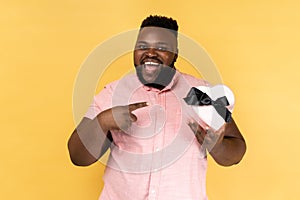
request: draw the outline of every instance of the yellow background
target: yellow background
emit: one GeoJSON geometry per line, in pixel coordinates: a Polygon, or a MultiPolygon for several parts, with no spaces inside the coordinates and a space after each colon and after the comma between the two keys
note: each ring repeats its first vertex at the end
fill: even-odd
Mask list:
{"type": "MultiPolygon", "coordinates": [[[[1,0],[0,5],[0,112],[1,135],[0,156],[1,161],[0,176],[0,199],[41,199],[45,200],[62,199],[97,199],[103,184],[101,178],[103,167],[100,163],[84,168],[72,166],[68,157],[66,143],[74,127],[72,108],[72,98],[74,83],[81,64],[93,49],[100,43],[114,35],[127,30],[137,28],[142,20],[150,14],[161,14],[174,17],[179,23],[181,32],[189,36],[202,45],[214,60],[222,76],[224,83],[234,91],[236,98],[234,117],[245,137],[248,147],[245,157],[239,165],[227,168],[218,166],[210,158],[207,179],[208,196],[212,200],[297,200],[300,196],[299,184],[300,174],[299,149],[300,131],[299,121],[300,109],[300,95],[298,87],[300,86],[300,50],[300,3],[296,1],[255,0],[241,1],[236,0],[220,1],[170,1],[154,0],[150,1],[136,0],[121,1],[37,0],[20,1],[16,0],[5,1],[1,0]]],[[[103,82],[109,82],[113,77],[109,77],[103,82]]]]}

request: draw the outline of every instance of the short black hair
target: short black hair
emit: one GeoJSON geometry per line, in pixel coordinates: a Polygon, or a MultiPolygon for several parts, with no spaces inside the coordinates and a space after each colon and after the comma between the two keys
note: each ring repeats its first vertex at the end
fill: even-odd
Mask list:
{"type": "Polygon", "coordinates": [[[177,21],[171,18],[170,18],[163,16],[155,15],[151,15],[149,16],[143,20],[142,24],[141,24],[140,28],[152,26],[164,28],[168,29],[173,30],[172,32],[174,33],[177,38],[178,32],[178,26],[177,21]]]}

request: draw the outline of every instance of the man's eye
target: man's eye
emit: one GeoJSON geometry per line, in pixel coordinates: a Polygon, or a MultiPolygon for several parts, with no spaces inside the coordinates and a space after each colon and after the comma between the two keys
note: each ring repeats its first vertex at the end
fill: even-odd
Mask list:
{"type": "Polygon", "coordinates": [[[156,49],[160,51],[167,51],[167,47],[157,47],[156,49]]]}
{"type": "Polygon", "coordinates": [[[137,45],[137,49],[143,49],[141,50],[145,49],[149,48],[145,45],[137,45]]]}

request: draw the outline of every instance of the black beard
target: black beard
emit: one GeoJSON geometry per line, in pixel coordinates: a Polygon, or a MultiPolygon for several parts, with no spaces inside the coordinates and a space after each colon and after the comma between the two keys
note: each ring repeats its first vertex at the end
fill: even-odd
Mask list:
{"type": "Polygon", "coordinates": [[[163,66],[157,78],[152,82],[148,82],[143,78],[142,73],[142,68],[144,67],[143,65],[137,66],[136,65],[136,69],[137,75],[141,83],[147,86],[161,90],[165,88],[172,80],[176,72],[176,70],[174,66],[174,64],[173,62],[171,66],[163,66]]]}

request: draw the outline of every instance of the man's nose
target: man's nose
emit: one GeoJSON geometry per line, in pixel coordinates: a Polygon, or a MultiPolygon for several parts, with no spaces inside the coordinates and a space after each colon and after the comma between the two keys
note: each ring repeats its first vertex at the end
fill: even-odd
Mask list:
{"type": "Polygon", "coordinates": [[[150,57],[154,57],[157,56],[157,53],[155,48],[151,47],[152,48],[148,48],[146,54],[146,55],[150,57]]]}

